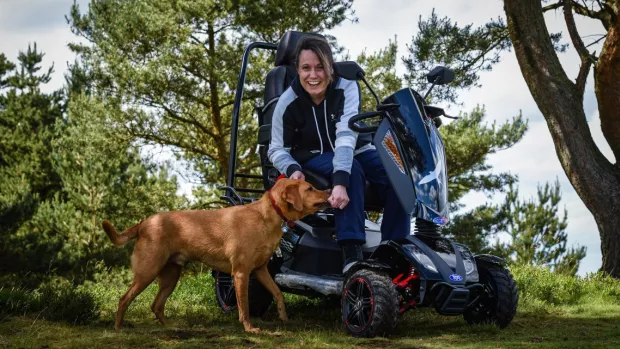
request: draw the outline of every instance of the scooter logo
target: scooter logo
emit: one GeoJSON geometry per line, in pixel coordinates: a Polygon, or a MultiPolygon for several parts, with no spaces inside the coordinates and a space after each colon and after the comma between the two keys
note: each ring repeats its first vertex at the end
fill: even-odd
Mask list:
{"type": "Polygon", "coordinates": [[[396,164],[401,173],[406,174],[404,167],[401,157],[393,137],[390,131],[388,130],[385,135],[382,141],[383,146],[392,159],[396,164]]]}
{"type": "Polygon", "coordinates": [[[439,225],[443,225],[447,224],[448,221],[447,218],[446,218],[442,216],[440,216],[433,218],[432,222],[439,225]]]}
{"type": "Polygon", "coordinates": [[[457,281],[455,282],[462,281],[463,281],[463,277],[461,275],[457,274],[451,274],[449,277],[450,280],[453,281],[457,281]]]}

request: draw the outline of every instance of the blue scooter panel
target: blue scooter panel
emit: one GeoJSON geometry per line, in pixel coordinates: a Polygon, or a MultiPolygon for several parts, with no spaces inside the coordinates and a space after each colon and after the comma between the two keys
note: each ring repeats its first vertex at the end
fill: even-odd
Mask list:
{"type": "Polygon", "coordinates": [[[384,168],[402,206],[407,213],[414,214],[417,206],[417,202],[415,192],[411,178],[408,172],[402,156],[402,148],[387,118],[382,121],[373,139],[373,143],[376,148],[384,168]]]}
{"type": "MultiPolygon", "coordinates": [[[[409,182],[413,186],[400,187],[403,181],[397,183],[393,182],[401,202],[407,202],[409,206],[402,205],[413,215],[441,226],[448,223],[448,191],[446,159],[444,146],[438,131],[431,119],[427,117],[423,110],[423,103],[417,100],[412,90],[408,88],[403,88],[385,99],[384,103],[391,103],[400,105],[397,109],[390,112],[390,118],[389,128],[396,143],[404,169],[404,175],[409,176],[409,182]],[[415,197],[415,209],[410,206],[411,196],[415,197]]],[[[379,149],[385,133],[379,134],[380,127],[375,138],[375,146],[379,149]]],[[[381,127],[385,122],[387,118],[382,121],[381,127]]],[[[397,170],[401,170],[400,166],[397,170]]]]}

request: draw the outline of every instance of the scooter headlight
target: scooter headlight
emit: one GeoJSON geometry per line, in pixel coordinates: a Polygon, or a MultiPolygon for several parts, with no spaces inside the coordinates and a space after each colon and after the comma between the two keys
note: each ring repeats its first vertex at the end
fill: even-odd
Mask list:
{"type": "MultiPolygon", "coordinates": [[[[470,251],[465,245],[455,244],[457,247],[462,257],[467,277],[470,279],[478,279],[478,276],[475,259],[470,251]]],[[[469,281],[475,281],[471,280],[469,281]]]]}
{"type": "Polygon", "coordinates": [[[416,260],[426,268],[431,271],[437,273],[438,273],[438,271],[435,265],[431,259],[417,246],[412,244],[408,244],[403,246],[413,255],[416,260]]]}

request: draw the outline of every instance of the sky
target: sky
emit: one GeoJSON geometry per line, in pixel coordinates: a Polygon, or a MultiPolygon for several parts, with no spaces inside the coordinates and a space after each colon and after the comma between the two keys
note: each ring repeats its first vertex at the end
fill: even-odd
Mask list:
{"type": "MultiPolygon", "coordinates": [[[[560,205],[568,211],[568,247],[578,245],[587,247],[587,255],[582,261],[579,271],[580,276],[598,270],[601,264],[600,239],[595,221],[572,187],[559,163],[551,137],[543,117],[532,98],[519,69],[514,52],[503,53],[501,62],[490,72],[482,73],[480,81],[482,87],[459,93],[462,106],[452,108],[447,112],[452,115],[470,111],[477,106],[484,106],[488,122],[502,123],[521,113],[529,122],[529,129],[523,139],[513,147],[489,156],[489,162],[495,173],[508,172],[519,176],[519,195],[525,200],[536,196],[537,186],[557,180],[561,183],[562,197],[560,205]]],[[[417,33],[418,16],[427,17],[434,8],[439,17],[447,16],[460,24],[482,25],[492,18],[504,17],[503,2],[499,0],[464,1],[460,0],[425,1],[419,0],[356,0],[353,6],[359,23],[346,22],[329,32],[349,51],[350,57],[354,58],[364,50],[371,53],[386,47],[389,40],[397,39],[399,50],[398,58],[406,56],[406,46],[417,33]]],[[[46,54],[43,63],[46,68],[53,63],[55,68],[52,80],[42,91],[48,92],[60,88],[64,83],[63,75],[69,62],[73,62],[74,57],[66,45],[78,40],[70,31],[64,16],[68,13],[73,0],[0,0],[0,52],[5,53],[10,61],[15,61],[19,51],[36,42],[38,49],[46,54]]],[[[614,162],[613,154],[602,136],[591,72],[586,88],[584,107],[593,138],[605,156],[614,162]]],[[[576,78],[579,67],[579,58],[571,46],[568,51],[559,56],[569,77],[576,78]]],[[[570,43],[561,11],[546,14],[547,24],[550,32],[564,32],[563,42],[570,43]]],[[[582,36],[604,32],[599,22],[577,17],[577,24],[582,36]]],[[[470,208],[490,200],[481,194],[471,194],[463,198],[470,208]]],[[[78,0],[81,10],[87,9],[88,0],[78,0]]],[[[404,73],[404,65],[400,62],[396,68],[398,74],[404,73]]],[[[497,202],[504,200],[502,195],[496,195],[491,200],[497,202]]],[[[593,50],[600,52],[600,47],[592,46],[593,50]]]]}

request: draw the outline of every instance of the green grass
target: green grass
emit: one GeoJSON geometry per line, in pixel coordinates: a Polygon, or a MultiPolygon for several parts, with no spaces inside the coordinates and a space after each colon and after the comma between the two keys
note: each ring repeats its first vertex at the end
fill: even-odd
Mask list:
{"type": "MultiPolygon", "coordinates": [[[[439,316],[431,309],[417,309],[404,314],[399,320],[396,330],[390,338],[358,339],[348,336],[341,325],[339,310],[326,302],[286,294],[286,303],[290,321],[286,323],[279,322],[274,305],[262,319],[252,318],[253,324],[264,331],[258,335],[245,334],[235,314],[222,314],[214,301],[212,278],[207,274],[185,275],[167,303],[166,313],[172,324],[167,327],[157,324],[149,307],[156,292],[156,285],[151,285],[130,307],[125,320],[130,324],[120,331],[113,330],[112,326],[118,300],[129,284],[131,276],[126,270],[100,274],[96,281],[79,286],[74,292],[58,291],[56,298],[47,294],[46,304],[37,303],[43,298],[41,291],[0,290],[0,348],[202,348],[206,347],[221,348],[271,347],[286,348],[312,347],[321,348],[531,348],[620,348],[620,282],[598,275],[582,278],[567,277],[553,274],[538,268],[521,267],[512,269],[520,288],[520,302],[517,316],[508,328],[501,330],[491,326],[468,326],[461,317],[439,316]],[[73,319],[66,315],[53,321],[49,309],[62,309],[55,303],[64,303],[68,309],[91,301],[98,306],[92,312],[98,316],[87,325],[75,325],[73,319]],[[76,295],[92,297],[90,301],[72,299],[76,295]]],[[[82,310],[80,319],[88,318],[82,310]]]]}

